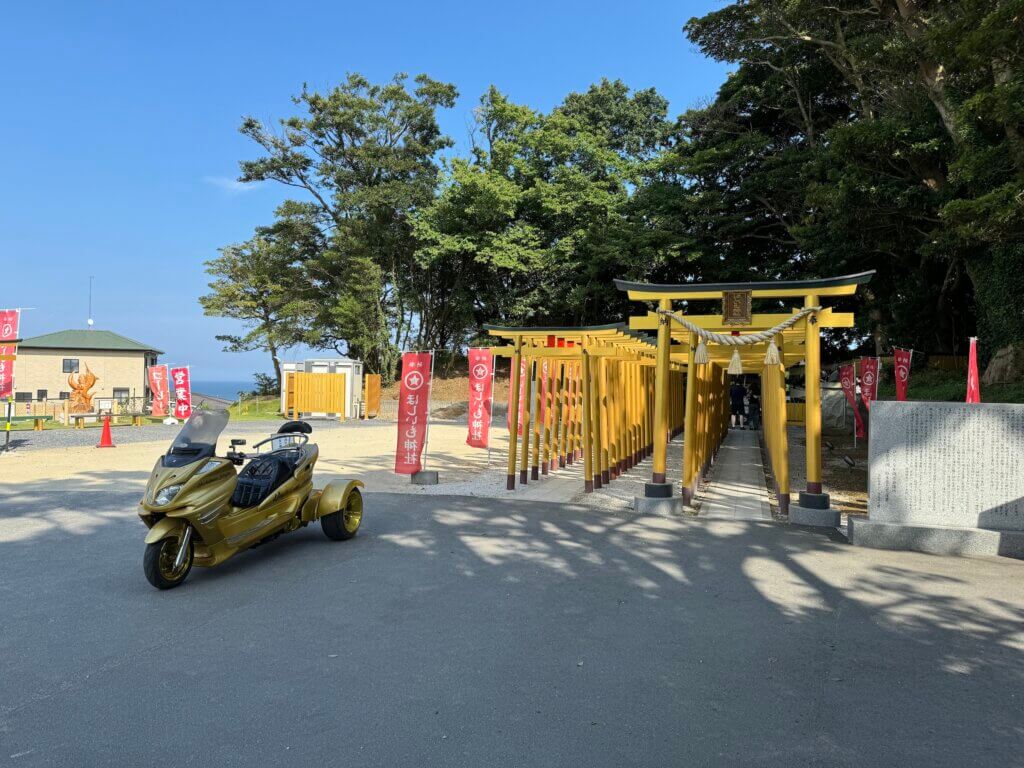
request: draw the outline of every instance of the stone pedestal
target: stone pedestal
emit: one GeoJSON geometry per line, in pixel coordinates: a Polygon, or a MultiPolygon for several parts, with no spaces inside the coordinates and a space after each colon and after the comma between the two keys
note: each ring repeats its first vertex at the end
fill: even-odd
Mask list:
{"type": "Polygon", "coordinates": [[[824,528],[837,528],[840,523],[840,512],[831,507],[829,494],[805,491],[798,493],[798,503],[794,505],[788,505],[788,521],[793,524],[824,528]]]}
{"type": "Polygon", "coordinates": [[[411,475],[411,483],[417,485],[437,485],[439,481],[438,471],[422,470],[411,475]]]}
{"type": "Polygon", "coordinates": [[[823,509],[790,504],[789,509],[789,522],[793,524],[823,528],[838,528],[841,516],[838,510],[831,508],[823,509]]]}
{"type": "Polygon", "coordinates": [[[679,517],[683,512],[683,500],[679,497],[660,497],[634,496],[634,510],[639,514],[652,515],[666,517],[679,517]]]}

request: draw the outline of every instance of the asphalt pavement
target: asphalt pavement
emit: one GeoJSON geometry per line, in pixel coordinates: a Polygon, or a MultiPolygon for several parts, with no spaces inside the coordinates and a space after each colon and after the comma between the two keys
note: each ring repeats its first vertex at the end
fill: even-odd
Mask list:
{"type": "Polygon", "coordinates": [[[1007,560],[970,560],[857,549],[819,534],[767,522],[674,520],[618,516],[583,507],[489,499],[368,494],[363,531],[351,542],[331,542],[312,526],[240,555],[217,569],[195,569],[183,588],[158,593],[142,577],[143,527],[133,513],[145,473],[124,472],[78,488],[50,484],[0,485],[0,764],[18,766],[706,766],[1011,766],[1024,764],[1024,563],[1007,560]]]}

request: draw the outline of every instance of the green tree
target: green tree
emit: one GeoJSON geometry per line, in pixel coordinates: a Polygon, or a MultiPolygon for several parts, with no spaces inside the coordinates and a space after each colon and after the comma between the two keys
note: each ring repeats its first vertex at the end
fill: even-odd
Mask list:
{"type": "Polygon", "coordinates": [[[270,353],[278,390],[282,386],[281,351],[305,340],[304,329],[310,308],[303,299],[302,272],[296,265],[296,256],[289,243],[258,236],[246,242],[222,248],[220,256],[206,263],[206,272],[214,278],[209,284],[211,292],[199,298],[206,315],[241,320],[247,332],[240,335],[218,335],[217,339],[226,343],[225,351],[238,352],[261,350],[270,353]]]}
{"type": "Polygon", "coordinates": [[[241,162],[242,182],[272,180],[304,192],[304,199],[289,201],[278,211],[279,226],[319,230],[319,248],[304,264],[315,309],[308,340],[318,345],[347,349],[363,358],[369,370],[393,377],[399,350],[408,344],[415,325],[429,322],[417,292],[421,276],[410,219],[411,212],[430,203],[438,182],[437,154],[452,144],[436,124],[436,109],[453,106],[457,93],[454,87],[419,74],[412,89],[403,74],[381,86],[353,73],[340,85],[323,94],[305,88],[293,101],[302,113],[280,121],[280,133],[251,117],[244,120],[240,131],[262,147],[264,156],[241,162]]]}
{"type": "Polygon", "coordinates": [[[436,269],[447,275],[452,320],[473,332],[484,322],[529,323],[585,323],[601,320],[625,308],[623,298],[610,284],[613,277],[638,275],[649,252],[641,218],[631,216],[630,201],[642,179],[644,166],[654,161],[668,137],[667,102],[653,90],[631,92],[622,82],[605,80],[582,93],[569,94],[549,115],[512,102],[492,86],[478,107],[472,157],[451,162],[440,193],[430,206],[417,213],[415,233],[420,242],[418,254],[425,269],[436,269]]]}

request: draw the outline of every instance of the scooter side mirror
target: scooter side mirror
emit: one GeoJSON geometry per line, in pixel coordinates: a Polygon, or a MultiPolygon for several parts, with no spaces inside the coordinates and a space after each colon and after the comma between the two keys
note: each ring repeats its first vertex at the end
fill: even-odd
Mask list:
{"type": "Polygon", "coordinates": [[[244,439],[232,439],[230,442],[231,446],[235,447],[236,446],[243,446],[247,444],[247,441],[244,439]]]}

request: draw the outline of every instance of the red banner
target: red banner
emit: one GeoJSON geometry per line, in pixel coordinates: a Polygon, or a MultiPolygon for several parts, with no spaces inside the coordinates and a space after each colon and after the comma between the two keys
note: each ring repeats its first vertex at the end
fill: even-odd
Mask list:
{"type": "Polygon", "coordinates": [[[870,411],[870,403],[877,398],[877,392],[879,364],[878,358],[861,358],[861,396],[867,410],[870,411]]]}
{"type": "Polygon", "coordinates": [[[489,438],[490,414],[492,391],[493,356],[489,348],[471,348],[468,353],[469,381],[468,435],[467,444],[474,447],[487,448],[489,438]]]}
{"type": "Polygon", "coordinates": [[[856,428],[856,436],[861,439],[866,435],[863,421],[858,407],[856,391],[856,374],[854,365],[840,366],[840,380],[843,391],[853,411],[856,428]]]}
{"type": "Polygon", "coordinates": [[[912,353],[912,350],[894,349],[894,366],[896,390],[896,399],[899,401],[906,401],[907,397],[912,353]]]}
{"type": "Polygon", "coordinates": [[[155,417],[166,417],[169,403],[168,370],[167,365],[157,365],[147,368],[147,375],[152,397],[151,415],[155,417]]]}
{"type": "Polygon", "coordinates": [[[170,368],[170,378],[173,385],[173,391],[175,403],[174,416],[179,419],[189,419],[192,412],[190,377],[189,366],[170,368]]]}
{"type": "MultiPolygon", "coordinates": [[[[517,434],[521,436],[523,428],[524,402],[525,385],[527,373],[527,364],[525,359],[521,358],[520,367],[519,388],[518,425],[517,434]]],[[[511,373],[507,415],[507,428],[511,430],[512,417],[513,391],[511,387],[511,373]]]]}
{"type": "Polygon", "coordinates": [[[13,396],[14,378],[14,367],[17,348],[15,344],[11,343],[18,339],[20,310],[16,309],[0,310],[0,401],[13,396]]]}
{"type": "Polygon", "coordinates": [[[431,352],[405,352],[402,359],[395,469],[396,474],[413,474],[422,470],[422,455],[426,437],[431,379],[431,352]]]}
{"type": "Polygon", "coordinates": [[[973,337],[970,340],[968,371],[967,388],[966,403],[980,403],[980,385],[978,372],[977,353],[977,339],[973,337]]]}

